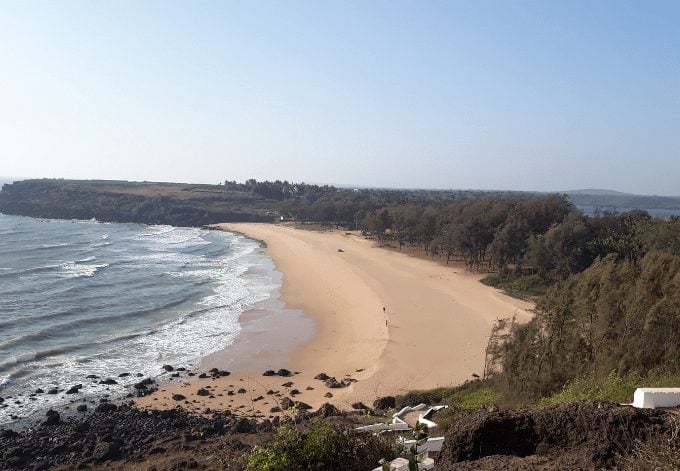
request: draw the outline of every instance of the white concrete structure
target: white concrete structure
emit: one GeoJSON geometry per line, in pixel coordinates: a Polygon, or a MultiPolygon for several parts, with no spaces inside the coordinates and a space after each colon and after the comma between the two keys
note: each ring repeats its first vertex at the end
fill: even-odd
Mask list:
{"type": "Polygon", "coordinates": [[[637,388],[634,394],[633,406],[639,408],[663,408],[680,406],[680,388],[637,388]]]}
{"type": "Polygon", "coordinates": [[[381,423],[358,427],[355,429],[358,431],[407,431],[411,430],[411,426],[403,422],[401,423],[395,423],[387,424],[381,423]]]}
{"type": "MultiPolygon", "coordinates": [[[[408,471],[408,460],[404,458],[397,458],[390,462],[390,471],[408,471]]],[[[418,470],[434,470],[434,460],[431,458],[427,458],[418,464],[418,470]]],[[[383,469],[381,467],[377,467],[372,471],[380,471],[383,469]]]]}
{"type": "MultiPolygon", "coordinates": [[[[445,437],[434,437],[432,438],[428,438],[426,443],[417,447],[417,453],[428,452],[439,452],[443,445],[445,437]]],[[[400,442],[409,448],[415,444],[415,440],[400,440],[400,442]]]]}

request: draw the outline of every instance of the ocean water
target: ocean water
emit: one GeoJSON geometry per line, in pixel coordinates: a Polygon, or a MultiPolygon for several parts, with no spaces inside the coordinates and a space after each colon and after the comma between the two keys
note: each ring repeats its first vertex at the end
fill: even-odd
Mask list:
{"type": "Polygon", "coordinates": [[[190,368],[203,356],[231,345],[240,332],[239,315],[271,295],[278,287],[273,265],[256,242],[231,233],[190,228],[38,219],[0,215],[0,396],[5,400],[0,406],[0,425],[43,413],[46,408],[63,406],[76,398],[126,394],[138,379],[137,374],[154,377],[167,375],[161,367],[165,364],[190,368]],[[80,395],[40,394],[29,397],[36,389],[65,388],[83,383],[80,395]],[[108,386],[84,379],[89,374],[113,378],[120,384],[108,386]],[[118,378],[120,373],[130,373],[130,377],[118,378]]]}

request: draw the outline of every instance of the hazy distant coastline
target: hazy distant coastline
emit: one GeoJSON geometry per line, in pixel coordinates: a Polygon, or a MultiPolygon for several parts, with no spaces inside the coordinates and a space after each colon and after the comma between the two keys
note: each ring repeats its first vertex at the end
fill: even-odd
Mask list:
{"type": "MultiPolygon", "coordinates": [[[[84,180],[41,179],[19,181],[4,186],[0,194],[0,212],[5,214],[58,219],[93,219],[110,222],[129,222],[199,227],[205,225],[224,222],[270,222],[288,218],[354,227],[363,215],[379,208],[408,204],[424,207],[445,205],[466,200],[490,197],[504,199],[541,198],[547,193],[485,190],[410,190],[367,188],[343,188],[276,181],[272,182],[249,180],[243,183],[225,181],[222,185],[84,180]]],[[[643,196],[605,190],[576,190],[563,192],[572,204],[587,215],[605,212],[623,212],[631,210],[643,210],[656,217],[666,218],[680,214],[680,197],[643,196]]]]}

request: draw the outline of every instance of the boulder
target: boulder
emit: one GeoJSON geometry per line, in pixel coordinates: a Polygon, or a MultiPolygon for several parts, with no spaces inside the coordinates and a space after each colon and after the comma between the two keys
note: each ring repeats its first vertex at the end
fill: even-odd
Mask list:
{"type": "Polygon", "coordinates": [[[209,396],[211,393],[207,389],[203,388],[202,388],[198,390],[196,394],[199,396],[209,396]]]}
{"type": "Polygon", "coordinates": [[[99,382],[99,384],[110,385],[114,385],[118,382],[111,378],[107,378],[99,382]]]}
{"type": "Polygon", "coordinates": [[[293,406],[293,400],[287,397],[284,397],[280,402],[280,406],[282,410],[288,410],[289,408],[293,406]]]}
{"type": "Polygon", "coordinates": [[[104,462],[104,461],[113,460],[117,459],[121,457],[120,448],[120,442],[99,442],[95,447],[92,453],[92,458],[97,461],[104,462]]]}
{"type": "Polygon", "coordinates": [[[396,398],[393,396],[385,396],[377,399],[373,402],[373,406],[375,409],[384,410],[392,409],[396,407],[396,398]]]}
{"type": "Polygon", "coordinates": [[[328,375],[322,372],[322,373],[317,374],[314,378],[315,379],[325,381],[330,378],[328,375]]]}
{"type": "Polygon", "coordinates": [[[60,422],[60,414],[53,410],[51,409],[47,411],[46,416],[47,417],[44,423],[44,425],[50,426],[59,424],[60,422]]]}
{"type": "Polygon", "coordinates": [[[284,368],[277,370],[277,375],[285,377],[292,376],[293,374],[291,371],[284,368]]]}
{"type": "Polygon", "coordinates": [[[67,394],[75,394],[80,392],[78,391],[82,388],[82,384],[78,384],[73,386],[64,393],[67,394]]]}
{"type": "Polygon", "coordinates": [[[272,376],[276,375],[276,372],[272,370],[267,370],[261,375],[266,376],[272,376]]]}
{"type": "Polygon", "coordinates": [[[326,418],[326,417],[343,415],[342,413],[338,408],[333,405],[329,403],[325,403],[321,405],[316,413],[316,415],[326,418]]]}
{"type": "Polygon", "coordinates": [[[113,412],[117,410],[117,406],[111,403],[107,402],[103,402],[98,405],[95,410],[97,412],[107,414],[111,412],[113,412]]]}
{"type": "Polygon", "coordinates": [[[85,404],[81,404],[76,407],[77,412],[86,412],[87,410],[87,405],[85,404]]]}
{"type": "Polygon", "coordinates": [[[163,365],[162,367],[165,371],[169,372],[174,371],[174,367],[170,365],[163,365]]]}
{"type": "Polygon", "coordinates": [[[285,382],[287,383],[283,383],[282,386],[288,388],[292,386],[293,384],[293,382],[285,382]]]}
{"type": "Polygon", "coordinates": [[[172,397],[173,400],[177,401],[181,401],[186,399],[186,397],[184,395],[180,394],[173,394],[172,397]]]}

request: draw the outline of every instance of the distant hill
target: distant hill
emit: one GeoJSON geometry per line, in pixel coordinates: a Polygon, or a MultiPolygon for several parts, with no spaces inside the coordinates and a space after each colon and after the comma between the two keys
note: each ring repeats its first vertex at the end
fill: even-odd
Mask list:
{"type": "Polygon", "coordinates": [[[572,203],[587,214],[592,214],[598,211],[608,211],[623,212],[633,210],[644,210],[657,217],[666,217],[674,215],[680,215],[680,197],[655,196],[639,195],[608,190],[573,190],[564,192],[572,203]]]}
{"type": "Polygon", "coordinates": [[[635,196],[632,194],[613,190],[601,189],[580,189],[576,190],[569,190],[562,193],[569,195],[582,195],[605,196],[635,196]]]}
{"type": "Polygon", "coordinates": [[[262,222],[271,221],[277,216],[276,201],[250,192],[233,190],[219,185],[195,185],[191,184],[88,180],[40,179],[19,181],[4,186],[0,194],[0,212],[7,214],[60,219],[96,219],[103,222],[133,222],[151,224],[165,224],[179,226],[199,226],[218,222],[255,221],[262,222]]]}

